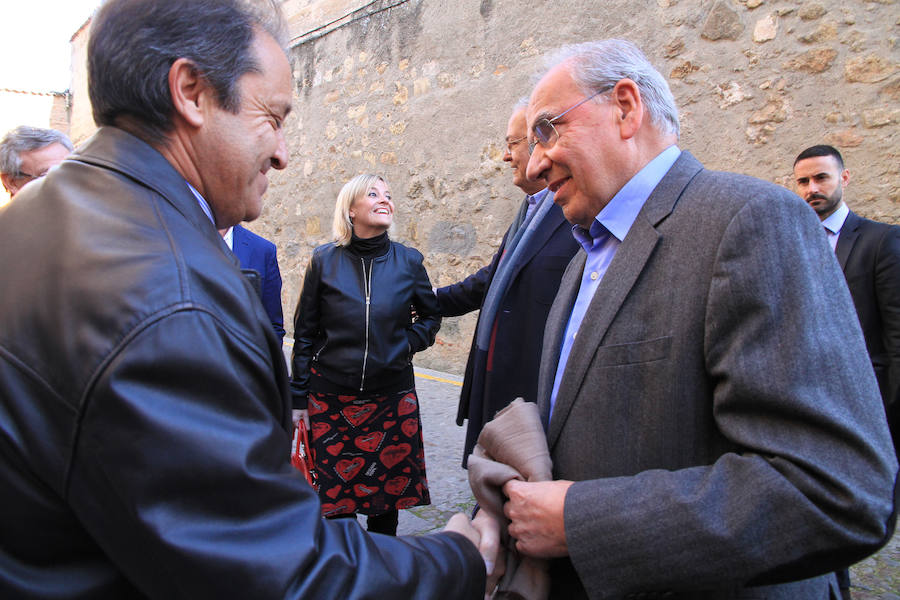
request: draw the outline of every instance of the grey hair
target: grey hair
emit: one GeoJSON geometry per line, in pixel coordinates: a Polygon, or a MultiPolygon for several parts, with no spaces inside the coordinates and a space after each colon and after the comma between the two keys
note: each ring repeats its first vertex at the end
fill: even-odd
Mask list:
{"type": "Polygon", "coordinates": [[[0,141],[0,173],[7,175],[14,175],[19,173],[22,165],[21,154],[40,149],[55,143],[61,144],[71,152],[74,148],[72,143],[65,133],[55,130],[22,125],[10,130],[0,141]]]}
{"type": "Polygon", "coordinates": [[[652,123],[663,133],[680,136],[680,127],[676,103],[666,80],[652,65],[641,50],[632,42],[619,39],[607,39],[564,46],[548,56],[546,72],[564,62],[570,61],[573,79],[586,95],[612,85],[622,79],[630,79],[636,83],[652,123]]]}
{"type": "Polygon", "coordinates": [[[526,109],[530,101],[530,96],[523,96],[517,100],[513,107],[512,115],[522,110],[526,109]]]}

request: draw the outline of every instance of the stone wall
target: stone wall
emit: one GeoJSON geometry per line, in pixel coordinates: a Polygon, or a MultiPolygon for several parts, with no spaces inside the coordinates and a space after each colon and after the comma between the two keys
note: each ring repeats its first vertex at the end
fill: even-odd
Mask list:
{"type": "MultiPolygon", "coordinates": [[[[853,178],[845,196],[853,209],[868,217],[900,223],[900,54],[898,1],[791,0],[546,0],[525,4],[518,0],[462,0],[455,2],[426,2],[422,0],[287,0],[283,2],[296,44],[292,49],[296,82],[294,112],[286,124],[291,161],[285,172],[272,172],[262,217],[249,227],[277,243],[283,277],[285,316],[290,321],[307,261],[314,246],[328,242],[334,200],[343,182],[361,172],[383,173],[390,182],[397,206],[393,238],[421,249],[434,284],[445,285],[459,280],[489,262],[522,196],[501,159],[507,118],[517,98],[528,93],[543,54],[562,44],[606,37],[623,37],[635,41],[669,80],[682,114],[683,135],[680,144],[711,168],[741,172],[790,186],[792,158],[804,147],[825,141],[841,148],[853,178]]],[[[470,315],[445,321],[436,346],[416,358],[419,365],[462,373],[475,319],[470,315]]],[[[77,77],[73,77],[74,112],[80,112],[77,77]]]]}
{"type": "MultiPolygon", "coordinates": [[[[501,159],[506,121],[514,101],[530,90],[532,74],[541,68],[541,55],[561,44],[606,37],[625,37],[638,43],[669,80],[682,113],[683,135],[680,143],[711,168],[741,172],[789,185],[793,157],[804,147],[824,141],[839,146],[854,177],[845,198],[861,215],[900,223],[900,124],[897,27],[900,23],[897,2],[802,2],[653,0],[589,2],[565,0],[538,3],[527,9],[515,0],[443,2],[406,1],[374,2],[363,10],[371,15],[346,23],[324,36],[295,46],[296,109],[288,124],[291,163],[286,171],[272,175],[262,218],[250,227],[277,243],[283,276],[286,316],[291,317],[311,249],[329,240],[333,202],[342,183],[359,172],[382,172],[391,184],[397,205],[394,238],[421,249],[434,284],[445,286],[488,263],[521,197],[501,159]]],[[[474,315],[446,320],[434,348],[419,356],[416,364],[461,373],[474,325],[474,315]]]]}

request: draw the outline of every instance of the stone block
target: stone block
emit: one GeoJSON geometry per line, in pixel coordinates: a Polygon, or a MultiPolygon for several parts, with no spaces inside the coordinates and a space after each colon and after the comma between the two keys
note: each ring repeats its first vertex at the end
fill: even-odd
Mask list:
{"type": "Polygon", "coordinates": [[[739,13],[732,8],[729,3],[722,0],[718,0],[713,6],[708,15],[701,32],[701,37],[711,41],[724,40],[737,40],[744,31],[744,26],[741,20],[739,13]]]}

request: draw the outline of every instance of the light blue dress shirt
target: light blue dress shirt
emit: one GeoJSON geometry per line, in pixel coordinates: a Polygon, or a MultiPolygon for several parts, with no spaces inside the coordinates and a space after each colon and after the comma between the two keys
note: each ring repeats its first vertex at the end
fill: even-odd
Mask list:
{"type": "Polygon", "coordinates": [[[527,225],[535,211],[547,195],[549,189],[545,188],[533,195],[527,195],[526,200],[528,204],[525,217],[523,221],[523,226],[527,225]]]}
{"type": "Polygon", "coordinates": [[[214,225],[215,227],[215,221],[212,215],[210,207],[206,200],[202,196],[190,183],[185,180],[185,182],[194,195],[203,211],[214,225]]]}
{"type": "Polygon", "coordinates": [[[623,241],[648,197],[680,155],[681,150],[673,144],[658,155],[627,182],[595,218],[588,231],[578,225],[572,226],[573,235],[587,253],[587,257],[578,294],[570,315],[562,345],[550,400],[550,412],[551,416],[567,361],[584,316],[595,293],[619,246],[623,241]]]}
{"type": "Polygon", "coordinates": [[[842,200],[839,207],[821,223],[825,229],[829,244],[834,252],[842,227],[849,213],[849,208],[842,200]]]}

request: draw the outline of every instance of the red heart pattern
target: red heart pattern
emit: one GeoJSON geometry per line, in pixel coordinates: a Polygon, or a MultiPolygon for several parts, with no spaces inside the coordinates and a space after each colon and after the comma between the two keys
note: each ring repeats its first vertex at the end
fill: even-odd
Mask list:
{"type": "Polygon", "coordinates": [[[397,412],[401,417],[412,413],[416,411],[418,407],[417,397],[413,394],[408,394],[399,401],[397,412]]]}
{"type": "Polygon", "coordinates": [[[351,498],[344,498],[334,503],[326,503],[322,504],[322,515],[326,517],[331,517],[344,514],[349,514],[356,511],[356,504],[351,498]]]}
{"type": "Polygon", "coordinates": [[[389,469],[395,466],[410,454],[411,450],[410,444],[404,443],[394,445],[389,445],[382,450],[379,456],[383,464],[389,469]]]}
{"type": "Polygon", "coordinates": [[[409,418],[404,421],[401,425],[401,429],[404,434],[409,438],[411,438],[417,433],[419,428],[418,419],[414,418],[409,418]]]}
{"type": "Polygon", "coordinates": [[[372,495],[378,491],[378,486],[369,486],[362,484],[355,484],[353,487],[356,496],[360,497],[372,495]]]}
{"type": "Polygon", "coordinates": [[[325,412],[328,408],[328,404],[326,403],[320,398],[316,396],[310,395],[308,399],[308,412],[310,416],[316,415],[325,412]]]}
{"type": "Polygon", "coordinates": [[[347,421],[355,427],[359,427],[363,423],[372,415],[377,407],[377,405],[373,403],[368,403],[361,406],[349,406],[342,409],[341,413],[347,421]]]}
{"type": "Polygon", "coordinates": [[[396,495],[398,496],[403,493],[410,481],[409,477],[401,476],[397,476],[387,481],[384,487],[385,491],[389,494],[396,495]]]}
{"type": "Polygon", "coordinates": [[[384,432],[376,431],[358,437],[354,440],[354,444],[360,449],[367,452],[375,452],[380,446],[385,436],[384,432]]]}
{"type": "Polygon", "coordinates": [[[313,442],[332,429],[332,427],[329,423],[322,421],[316,421],[311,423],[311,427],[313,442]]]}
{"type": "Polygon", "coordinates": [[[323,516],[349,515],[360,511],[366,514],[380,514],[389,510],[428,504],[430,500],[426,477],[418,399],[413,391],[381,396],[366,397],[319,392],[311,392],[309,403],[311,419],[311,454],[315,457],[319,480],[323,516]]]}
{"type": "Polygon", "coordinates": [[[352,459],[342,459],[337,462],[335,467],[337,475],[346,482],[352,480],[359,472],[365,464],[365,460],[361,457],[356,457],[352,459]]]}
{"type": "Polygon", "coordinates": [[[396,503],[396,508],[400,510],[414,507],[420,503],[420,499],[417,497],[408,497],[399,499],[396,503]]]}

